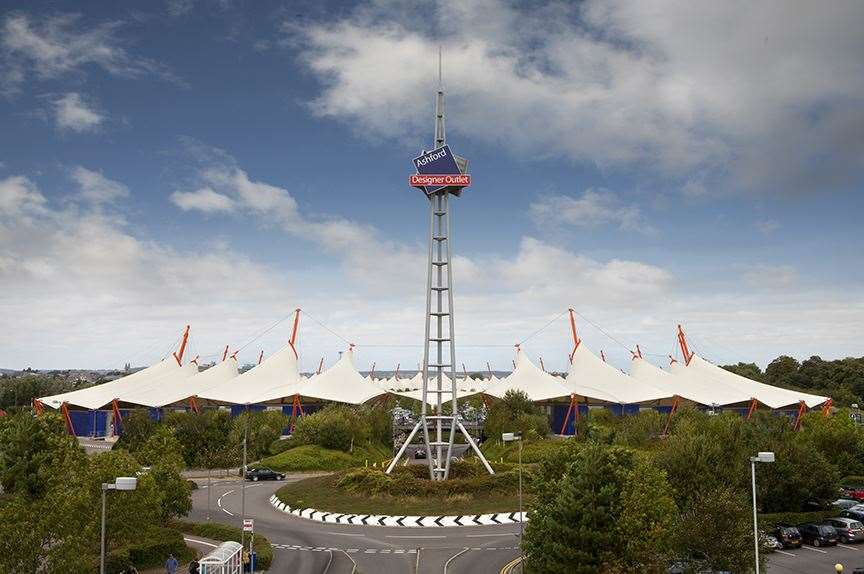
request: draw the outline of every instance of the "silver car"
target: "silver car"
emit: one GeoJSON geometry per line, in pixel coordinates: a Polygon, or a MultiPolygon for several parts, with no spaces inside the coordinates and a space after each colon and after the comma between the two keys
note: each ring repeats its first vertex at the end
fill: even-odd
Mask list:
{"type": "Polygon", "coordinates": [[[840,542],[845,543],[858,542],[864,540],[864,524],[857,520],[850,518],[838,517],[825,520],[825,523],[834,527],[837,532],[840,542]]]}

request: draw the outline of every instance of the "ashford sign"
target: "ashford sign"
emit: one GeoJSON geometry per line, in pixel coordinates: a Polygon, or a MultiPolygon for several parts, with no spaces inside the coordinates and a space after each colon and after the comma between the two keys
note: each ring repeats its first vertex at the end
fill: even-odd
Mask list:
{"type": "Polygon", "coordinates": [[[455,157],[448,146],[444,146],[424,153],[413,160],[417,173],[410,176],[409,181],[411,186],[423,189],[426,194],[432,194],[447,188],[460,188],[470,186],[471,182],[471,175],[462,173],[455,157]]]}

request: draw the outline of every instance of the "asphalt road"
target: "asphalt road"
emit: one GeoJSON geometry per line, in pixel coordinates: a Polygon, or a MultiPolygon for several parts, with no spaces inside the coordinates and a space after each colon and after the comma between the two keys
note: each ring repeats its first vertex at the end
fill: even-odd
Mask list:
{"type": "MultiPolygon", "coordinates": [[[[518,525],[485,526],[453,528],[393,528],[328,524],[301,519],[275,510],[269,503],[270,496],[286,482],[301,480],[301,476],[278,482],[246,483],[246,517],[255,519],[255,531],[267,537],[274,547],[273,573],[307,573],[334,574],[351,573],[355,561],[359,572],[367,574],[409,573],[414,574],[440,574],[444,572],[451,574],[499,573],[502,567],[518,556],[518,525]]],[[[241,480],[217,481],[212,482],[210,520],[241,526],[241,480]]],[[[200,489],[193,492],[193,509],[188,518],[201,523],[207,520],[208,491],[205,478],[200,489]]]]}
{"type": "Polygon", "coordinates": [[[843,565],[845,574],[851,574],[855,568],[864,568],[864,544],[841,544],[835,547],[814,548],[806,545],[796,549],[788,549],[772,553],[768,558],[767,574],[833,574],[835,570],[835,564],[839,563],[843,565]]]}

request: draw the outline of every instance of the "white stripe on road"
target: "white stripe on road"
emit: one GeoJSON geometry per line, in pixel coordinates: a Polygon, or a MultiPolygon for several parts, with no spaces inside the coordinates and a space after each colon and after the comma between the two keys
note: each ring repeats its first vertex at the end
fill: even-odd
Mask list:
{"type": "Polygon", "coordinates": [[[326,532],[326,534],[341,536],[354,537],[363,537],[367,536],[365,534],[357,533],[348,533],[330,532],[326,532]]]}
{"type": "Polygon", "coordinates": [[[444,574],[447,574],[449,566],[450,566],[451,562],[461,555],[470,550],[470,548],[465,548],[453,556],[452,556],[445,562],[443,570],[444,574]]]}
{"type": "Polygon", "coordinates": [[[514,533],[491,534],[469,534],[465,536],[469,538],[494,537],[500,537],[515,536],[518,534],[514,532],[514,533]]]}
{"type": "Polygon", "coordinates": [[[443,535],[393,535],[391,536],[385,536],[386,538],[405,539],[420,539],[431,538],[442,539],[447,537],[443,535]]]}
{"type": "Polygon", "coordinates": [[[837,546],[843,548],[844,548],[855,551],[859,551],[859,549],[855,548],[843,544],[839,544],[838,542],[837,546]]]}
{"type": "Polygon", "coordinates": [[[825,554],[827,554],[827,552],[826,551],[815,548],[813,548],[809,546],[802,545],[802,548],[813,551],[825,554]]]}
{"type": "Polygon", "coordinates": [[[224,512],[230,516],[234,516],[235,515],[222,506],[222,498],[234,492],[234,490],[233,489],[226,492],[217,499],[217,504],[220,509],[224,512]]]}
{"type": "Polygon", "coordinates": [[[796,555],[782,550],[776,550],[777,553],[793,557],[797,556],[796,555]]]}

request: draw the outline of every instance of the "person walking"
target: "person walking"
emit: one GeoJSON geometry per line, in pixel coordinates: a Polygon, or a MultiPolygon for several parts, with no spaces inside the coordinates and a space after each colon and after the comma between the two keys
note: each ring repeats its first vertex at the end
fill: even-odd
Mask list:
{"type": "Polygon", "coordinates": [[[172,555],[174,554],[169,554],[169,556],[165,563],[165,568],[166,574],[177,574],[178,563],[177,559],[172,555]]]}

